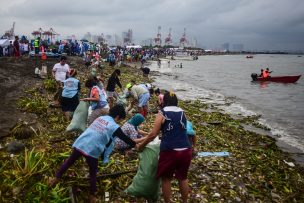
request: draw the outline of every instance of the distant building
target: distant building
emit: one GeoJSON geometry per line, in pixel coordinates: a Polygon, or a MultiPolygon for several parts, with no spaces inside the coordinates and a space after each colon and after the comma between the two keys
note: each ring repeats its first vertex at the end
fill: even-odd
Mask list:
{"type": "Polygon", "coordinates": [[[145,46],[153,46],[153,44],[154,40],[151,38],[147,38],[149,39],[142,40],[140,44],[140,45],[145,46]]]}
{"type": "Polygon", "coordinates": [[[244,45],[242,44],[233,44],[233,51],[236,51],[241,52],[239,51],[244,51],[244,45]]]}
{"type": "Polygon", "coordinates": [[[189,41],[189,47],[196,48],[194,47],[198,47],[197,39],[195,37],[191,37],[189,41]]]}
{"type": "Polygon", "coordinates": [[[224,43],[223,45],[222,43],[222,48],[225,50],[229,51],[230,49],[230,44],[228,43],[224,43]]]}
{"type": "Polygon", "coordinates": [[[14,39],[15,35],[14,31],[15,29],[15,22],[13,22],[13,24],[12,28],[5,32],[3,36],[0,38],[9,39],[14,39]]]}
{"type": "Polygon", "coordinates": [[[120,36],[119,38],[119,36],[115,34],[113,35],[114,39],[113,40],[115,45],[118,46],[122,46],[122,40],[120,36]]]}
{"type": "Polygon", "coordinates": [[[105,37],[106,44],[110,46],[114,46],[115,45],[114,42],[114,37],[112,35],[106,34],[105,37]]]}
{"type": "Polygon", "coordinates": [[[124,47],[126,45],[130,45],[132,44],[132,40],[133,34],[132,29],[130,29],[126,32],[123,32],[122,35],[123,43],[124,47]]]}

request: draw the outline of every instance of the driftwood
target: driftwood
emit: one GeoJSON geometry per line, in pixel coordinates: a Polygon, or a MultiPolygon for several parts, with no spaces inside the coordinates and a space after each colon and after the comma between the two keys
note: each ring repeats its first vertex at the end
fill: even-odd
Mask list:
{"type": "Polygon", "coordinates": [[[109,178],[113,178],[126,174],[130,173],[134,173],[138,170],[130,170],[128,171],[124,171],[116,172],[112,173],[104,174],[97,176],[97,179],[109,178]]]}

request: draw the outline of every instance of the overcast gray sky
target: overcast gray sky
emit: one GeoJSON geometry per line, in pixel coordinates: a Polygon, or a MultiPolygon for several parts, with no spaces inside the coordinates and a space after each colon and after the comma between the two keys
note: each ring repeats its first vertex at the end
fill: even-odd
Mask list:
{"type": "Polygon", "coordinates": [[[135,41],[139,41],[156,36],[158,26],[162,27],[161,33],[163,40],[171,27],[173,38],[176,42],[181,36],[185,27],[189,37],[195,37],[200,45],[206,48],[219,48],[224,43],[236,44],[240,43],[244,44],[245,49],[268,50],[304,50],[304,0],[152,0],[148,1],[142,0],[53,0],[49,1],[39,0],[0,0],[0,34],[9,29],[14,21],[16,22],[15,33],[19,35],[24,34],[28,35],[40,27],[46,30],[51,27],[63,36],[74,34],[80,38],[87,32],[94,34],[119,34],[129,28],[133,30],[133,37],[135,41]]]}

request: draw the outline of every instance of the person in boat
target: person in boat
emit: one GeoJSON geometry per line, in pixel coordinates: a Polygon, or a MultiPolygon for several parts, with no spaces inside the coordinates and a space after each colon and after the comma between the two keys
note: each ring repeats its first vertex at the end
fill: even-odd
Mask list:
{"type": "Polygon", "coordinates": [[[261,73],[260,77],[265,78],[266,78],[270,77],[270,73],[273,71],[269,71],[269,68],[266,68],[266,70],[261,69],[261,73]]]}
{"type": "Polygon", "coordinates": [[[266,68],[266,71],[267,77],[270,77],[270,73],[272,73],[272,71],[269,71],[269,68],[266,68]]]}
{"type": "Polygon", "coordinates": [[[259,77],[263,77],[264,68],[263,70],[262,68],[259,76],[259,77]]]}

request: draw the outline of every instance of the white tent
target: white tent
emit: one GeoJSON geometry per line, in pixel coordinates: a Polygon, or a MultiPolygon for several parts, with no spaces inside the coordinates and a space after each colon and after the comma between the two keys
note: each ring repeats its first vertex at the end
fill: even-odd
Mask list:
{"type": "Polygon", "coordinates": [[[135,49],[142,48],[142,46],[138,45],[131,45],[133,46],[129,45],[131,46],[126,46],[127,49],[134,48],[135,49]]]}
{"type": "Polygon", "coordinates": [[[10,43],[9,39],[0,39],[0,45],[1,47],[5,47],[9,45],[10,43]]]}

